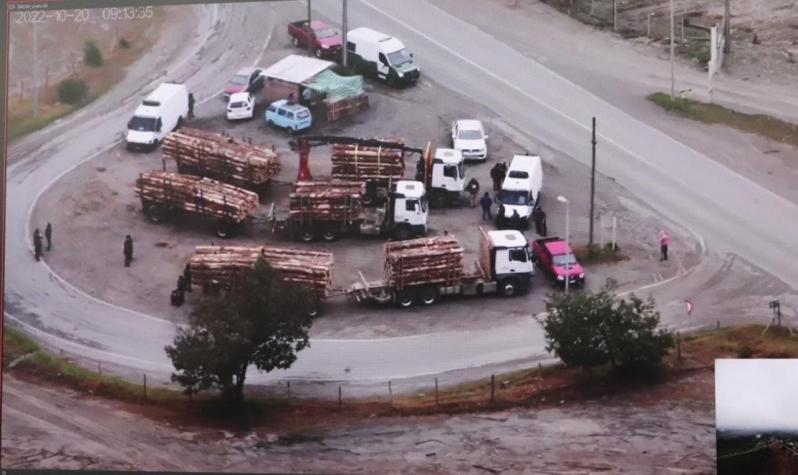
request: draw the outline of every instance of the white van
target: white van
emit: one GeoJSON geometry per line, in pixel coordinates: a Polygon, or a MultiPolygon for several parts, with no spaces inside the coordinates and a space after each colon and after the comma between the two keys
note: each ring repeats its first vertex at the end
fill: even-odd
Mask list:
{"type": "Polygon", "coordinates": [[[534,209],[540,207],[542,195],[543,172],[541,158],[537,156],[517,155],[513,157],[502,185],[497,195],[497,200],[499,204],[499,211],[496,217],[496,224],[499,229],[518,226],[523,229],[527,229],[529,225],[529,220],[534,209]],[[518,213],[518,218],[515,223],[511,218],[518,213]]]}
{"type": "Polygon", "coordinates": [[[188,115],[188,90],[185,84],[169,83],[162,83],[158,88],[148,95],[135,111],[127,126],[128,130],[126,137],[128,149],[155,149],[167,134],[181,125],[184,120],[188,115]]]}
{"type": "Polygon", "coordinates": [[[412,54],[407,50],[402,42],[395,38],[368,28],[356,28],[347,33],[347,46],[349,64],[365,76],[378,78],[392,85],[409,84],[415,83],[420,76],[420,70],[415,63],[412,54]]]}

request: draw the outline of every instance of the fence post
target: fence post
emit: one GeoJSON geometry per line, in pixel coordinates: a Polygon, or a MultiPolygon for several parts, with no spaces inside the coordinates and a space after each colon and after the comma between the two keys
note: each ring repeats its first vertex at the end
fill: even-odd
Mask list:
{"type": "Polygon", "coordinates": [[[492,403],[495,402],[495,376],[493,373],[491,376],[491,401],[492,403]]]}
{"type": "Polygon", "coordinates": [[[147,376],[145,372],[143,375],[143,388],[144,398],[146,401],[147,397],[147,376]]]}
{"type": "Polygon", "coordinates": [[[341,409],[342,405],[342,388],[343,387],[339,386],[338,391],[338,406],[339,410],[341,409]]]}
{"type": "Polygon", "coordinates": [[[612,250],[614,251],[616,248],[616,236],[617,218],[614,214],[613,216],[612,235],[612,250]]]}
{"type": "Polygon", "coordinates": [[[290,381],[287,381],[286,383],[287,399],[290,399],[290,381]]]}
{"type": "Polygon", "coordinates": [[[438,379],[436,376],[435,381],[435,401],[436,407],[439,403],[438,384],[438,379]]]}
{"type": "Polygon", "coordinates": [[[680,342],[680,333],[681,332],[677,331],[676,336],[677,356],[678,360],[681,360],[682,358],[680,342]]]}
{"type": "Polygon", "coordinates": [[[392,384],[390,380],[388,381],[389,397],[389,401],[392,406],[392,384]]]}
{"type": "Polygon", "coordinates": [[[651,18],[654,13],[652,12],[650,12],[647,16],[647,37],[650,38],[651,38],[651,18]]]}

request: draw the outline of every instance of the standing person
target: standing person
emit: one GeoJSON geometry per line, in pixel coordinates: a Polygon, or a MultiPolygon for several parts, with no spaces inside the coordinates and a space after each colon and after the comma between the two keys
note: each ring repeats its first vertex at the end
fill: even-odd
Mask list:
{"type": "Polygon", "coordinates": [[[535,230],[538,235],[542,235],[542,217],[541,215],[542,209],[538,207],[535,207],[532,212],[532,218],[535,225],[535,230]]]}
{"type": "Polygon", "coordinates": [[[195,100],[193,93],[189,93],[188,98],[188,119],[191,120],[195,118],[194,112],[195,100]]]}
{"type": "Polygon", "coordinates": [[[43,246],[42,239],[40,232],[38,228],[36,228],[33,235],[34,250],[35,256],[36,261],[40,261],[43,254],[42,250],[43,246]]]}
{"type": "Polygon", "coordinates": [[[664,261],[668,260],[668,249],[670,241],[670,237],[665,230],[661,230],[659,236],[660,242],[661,256],[660,261],[664,261]]]}
{"type": "Polygon", "coordinates": [[[52,231],[52,227],[50,222],[48,222],[45,229],[45,237],[47,242],[47,246],[46,250],[49,251],[51,250],[52,231]]]}
{"type": "Polygon", "coordinates": [[[482,208],[482,217],[483,221],[486,220],[492,220],[491,207],[493,203],[488,192],[485,192],[483,196],[480,201],[480,204],[482,208]]]}
{"type": "Polygon", "coordinates": [[[131,262],[133,258],[133,242],[132,237],[128,234],[125,239],[123,249],[124,259],[124,263],[125,267],[129,267],[131,262]]]}
{"type": "Polygon", "coordinates": [[[478,195],[480,187],[479,182],[473,177],[468,183],[466,187],[470,195],[470,205],[472,208],[476,207],[478,195]]]}
{"type": "Polygon", "coordinates": [[[520,230],[521,228],[521,219],[517,209],[513,209],[513,212],[510,218],[511,228],[520,230]]]}
{"type": "Polygon", "coordinates": [[[185,279],[183,275],[182,274],[178,276],[177,283],[177,290],[181,292],[185,291],[185,279]]]}
{"type": "Polygon", "coordinates": [[[493,191],[495,192],[499,190],[501,185],[500,172],[500,164],[498,163],[491,168],[490,172],[490,176],[492,180],[493,184],[493,191]]]}
{"type": "Polygon", "coordinates": [[[500,173],[499,175],[500,179],[500,183],[504,181],[508,172],[508,166],[506,162],[502,162],[500,165],[500,173]]]}
{"type": "Polygon", "coordinates": [[[425,182],[425,166],[424,157],[420,157],[417,162],[416,175],[416,181],[425,182]]]}
{"type": "Polygon", "coordinates": [[[546,213],[541,209],[543,208],[539,208],[540,212],[541,227],[541,231],[540,235],[544,237],[546,237],[548,233],[547,234],[547,230],[546,213]]]}
{"type": "Polygon", "coordinates": [[[187,263],[184,269],[184,273],[183,274],[184,280],[185,290],[189,292],[192,292],[192,275],[190,267],[191,266],[187,263]]]}
{"type": "Polygon", "coordinates": [[[295,103],[295,95],[292,91],[288,96],[287,100],[287,104],[292,105],[295,103]]]}

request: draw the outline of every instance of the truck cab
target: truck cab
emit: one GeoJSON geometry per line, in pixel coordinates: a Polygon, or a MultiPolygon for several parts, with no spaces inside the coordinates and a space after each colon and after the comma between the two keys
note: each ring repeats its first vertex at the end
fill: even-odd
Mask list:
{"type": "Polygon", "coordinates": [[[524,293],[530,289],[530,281],[534,273],[534,265],[531,251],[527,239],[519,230],[494,230],[485,232],[483,229],[483,237],[480,249],[480,264],[485,278],[496,283],[498,292],[502,295],[508,297],[524,293]]]}
{"type": "Polygon", "coordinates": [[[427,232],[428,206],[424,184],[418,181],[403,180],[396,182],[395,189],[391,196],[391,207],[393,211],[390,215],[390,222],[391,234],[398,239],[405,239],[415,236],[424,236],[427,232]]]}
{"type": "Polygon", "coordinates": [[[429,176],[429,182],[431,201],[435,208],[442,208],[450,204],[459,204],[465,187],[465,174],[464,159],[460,150],[443,148],[437,148],[432,161],[432,167],[429,176]]]}
{"type": "Polygon", "coordinates": [[[534,209],[540,207],[542,195],[541,191],[543,178],[542,164],[539,156],[516,155],[511,162],[507,174],[497,195],[497,199],[499,207],[496,217],[496,226],[500,229],[510,228],[521,230],[528,229],[530,218],[534,209]]]}

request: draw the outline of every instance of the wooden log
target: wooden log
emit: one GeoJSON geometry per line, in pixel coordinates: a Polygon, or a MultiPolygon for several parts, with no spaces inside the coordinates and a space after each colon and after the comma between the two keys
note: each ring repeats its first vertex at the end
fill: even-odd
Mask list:
{"type": "Polygon", "coordinates": [[[440,284],[452,285],[460,280],[464,274],[464,250],[454,236],[436,236],[438,237],[424,238],[395,242],[385,243],[385,271],[388,284],[399,289],[409,286],[435,283],[440,284]]]}
{"type": "Polygon", "coordinates": [[[303,222],[320,220],[342,222],[350,222],[360,217],[363,211],[362,196],[365,192],[365,182],[330,181],[328,182],[298,182],[294,192],[289,195],[289,216],[293,219],[303,222]]]}
{"type": "MultiPolygon", "coordinates": [[[[334,144],[331,158],[332,164],[332,177],[344,180],[365,180],[385,182],[399,180],[403,178],[405,170],[404,154],[402,150],[378,147],[366,147],[350,144],[334,144]]],[[[385,141],[403,145],[405,141],[398,139],[379,139],[385,141]]]]}

